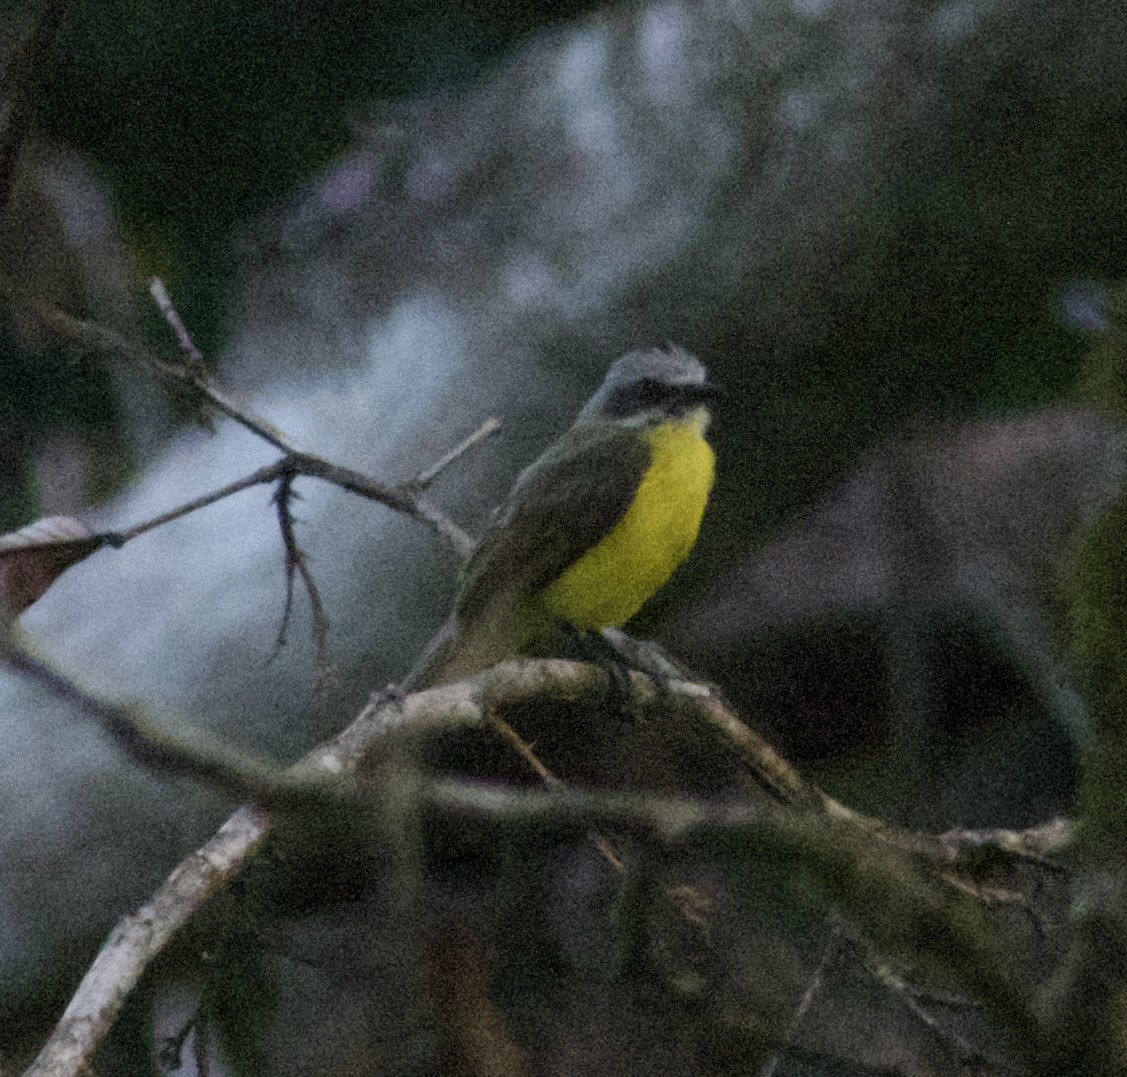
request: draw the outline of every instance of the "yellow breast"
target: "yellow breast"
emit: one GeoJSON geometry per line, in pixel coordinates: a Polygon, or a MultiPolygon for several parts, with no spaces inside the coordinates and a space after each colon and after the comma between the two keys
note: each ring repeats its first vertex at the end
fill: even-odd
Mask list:
{"type": "Polygon", "coordinates": [[[585,631],[622,626],[666,582],[694,545],[714,478],[714,454],[703,435],[708,416],[701,408],[682,419],[669,421],[648,432],[652,455],[650,467],[639,485],[636,497],[619,525],[560,576],[542,595],[548,613],[585,631]]]}

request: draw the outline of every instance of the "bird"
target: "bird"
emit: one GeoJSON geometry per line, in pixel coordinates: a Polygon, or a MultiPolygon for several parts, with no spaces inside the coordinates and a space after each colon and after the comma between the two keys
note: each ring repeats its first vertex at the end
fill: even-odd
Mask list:
{"type": "Polygon", "coordinates": [[[623,626],[665,584],[695,544],[714,480],[716,457],[706,437],[717,392],[703,363],[680,347],[634,350],[617,359],[569,428],[522,472],[466,563],[454,612],[429,644],[402,686],[412,692],[467,678],[511,657],[546,657],[558,652],[560,641],[623,626]]]}

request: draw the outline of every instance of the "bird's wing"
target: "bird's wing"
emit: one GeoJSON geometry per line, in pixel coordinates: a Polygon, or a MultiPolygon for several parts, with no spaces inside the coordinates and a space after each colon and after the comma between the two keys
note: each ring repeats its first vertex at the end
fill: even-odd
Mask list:
{"type": "Polygon", "coordinates": [[[638,432],[607,424],[584,423],[571,429],[522,475],[466,565],[465,586],[458,606],[459,616],[469,618],[504,591],[518,596],[547,585],[608,534],[626,514],[651,458],[648,446],[638,432]]]}

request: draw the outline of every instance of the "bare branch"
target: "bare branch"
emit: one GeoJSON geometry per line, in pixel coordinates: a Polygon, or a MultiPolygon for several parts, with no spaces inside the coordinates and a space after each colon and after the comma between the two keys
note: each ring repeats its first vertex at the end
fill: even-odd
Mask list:
{"type": "Polygon", "coordinates": [[[435,463],[417,475],[409,484],[420,490],[426,490],[442,472],[478,443],[492,436],[501,429],[501,421],[491,416],[482,425],[435,463]]]}
{"type": "Polygon", "coordinates": [[[277,481],[289,471],[289,463],[286,457],[272,464],[264,467],[243,478],[161,514],[121,531],[105,533],[101,536],[107,544],[119,548],[128,542],[156,528],[252,487],[277,481]]]}
{"type": "MultiPolygon", "coordinates": [[[[987,1060],[982,1052],[953,1028],[945,1027],[920,998],[918,991],[889,965],[888,961],[865,940],[855,938],[851,941],[862,948],[863,964],[871,976],[887,990],[918,1020],[934,1034],[956,1057],[961,1066],[981,1064],[987,1060]]],[[[971,1004],[966,1000],[960,1000],[963,1006],[971,1004]]]]}
{"type": "Polygon", "coordinates": [[[149,284],[149,291],[158,308],[175,335],[181,351],[184,355],[188,365],[200,376],[204,376],[205,366],[203,354],[197,346],[175,307],[165,285],[160,277],[153,277],[149,284]]]}
{"type": "MultiPolygon", "coordinates": [[[[293,580],[300,576],[312,606],[312,629],[321,679],[328,669],[327,649],[328,621],[322,600],[303,553],[296,541],[289,506],[295,476],[316,477],[429,525],[452,545],[462,560],[469,556],[475,540],[426,498],[425,490],[443,470],[498,429],[500,424],[491,418],[454,449],[406,483],[391,486],[299,450],[279,430],[220,393],[208,379],[203,356],[180,317],[162,281],[154,277],[149,288],[158,307],[173,330],[186,361],[173,363],[100,324],[84,321],[42,302],[33,304],[44,323],[82,347],[118,360],[122,358],[145,365],[162,377],[197,394],[203,401],[284,453],[283,459],[239,480],[124,531],[90,537],[83,553],[102,545],[121,546],[141,534],[258,484],[280,481],[276,500],[286,556],[286,603],[278,640],[283,642],[292,608],[293,580]]],[[[15,288],[12,281],[0,275],[0,293],[10,298],[15,288]]],[[[20,555],[27,557],[27,546],[20,555]]]]}
{"type": "Polygon", "coordinates": [[[300,780],[267,758],[253,755],[242,747],[217,740],[192,727],[190,740],[176,739],[139,709],[98,699],[8,639],[0,641],[0,664],[32,681],[91,720],[110,736],[128,757],[157,773],[189,776],[232,796],[270,807],[294,809],[317,804],[346,804],[346,791],[313,782],[306,776],[300,780]]]}
{"type": "MultiPolygon", "coordinates": [[[[431,813],[513,830],[531,829],[539,840],[609,828],[684,850],[738,852],[750,843],[768,843],[773,855],[790,856],[820,879],[831,899],[856,919],[875,947],[895,953],[910,944],[913,961],[940,967],[1036,1049],[1038,1035],[1017,976],[1010,974],[1007,955],[994,952],[984,920],[990,909],[977,895],[947,885],[940,875],[950,870],[950,849],[943,837],[899,830],[845,809],[790,771],[774,753],[751,771],[775,776],[759,798],[722,803],[664,795],[577,790],[559,785],[540,793],[448,779],[425,780],[419,787],[420,807],[431,813]],[[780,803],[775,784],[796,791],[794,802],[780,803]],[[926,933],[908,929],[915,923],[927,923],[926,933]]],[[[306,795],[335,796],[337,805],[349,803],[348,778],[390,731],[401,730],[414,737],[487,724],[494,708],[530,702],[598,702],[614,691],[605,669],[559,660],[513,660],[466,681],[405,696],[392,692],[378,694],[344,732],[262,786],[267,802],[290,807],[306,795]],[[346,783],[341,789],[323,784],[328,776],[346,783]]],[[[148,904],[116,927],[32,1069],[31,1077],[61,1077],[82,1072],[139,977],[188,919],[235,877],[275,825],[259,808],[243,808],[200,850],[177,868],[148,904]]],[[[638,706],[673,705],[679,716],[718,729],[718,703],[699,685],[661,693],[645,675],[630,673],[629,682],[638,706]]],[[[217,768],[217,783],[227,788],[244,781],[241,771],[217,768]]],[[[734,745],[741,756],[754,760],[755,740],[742,738],[734,745]]],[[[109,725],[120,721],[119,710],[97,702],[94,709],[109,708],[109,725]]],[[[1009,839],[998,852],[1016,856],[1009,839]]],[[[58,694],[70,699],[74,690],[64,684],[58,694]]],[[[85,712],[91,705],[80,697],[74,701],[85,712]]],[[[724,729],[739,721],[729,713],[724,729]]]]}
{"type": "MultiPolygon", "coordinates": [[[[89,541],[118,548],[145,533],[252,487],[299,476],[318,478],[427,524],[450,541],[460,555],[467,556],[475,541],[426,502],[421,496],[412,493],[410,482],[394,487],[384,485],[354,470],[327,462],[310,454],[296,453],[286,456],[216,490],[125,529],[91,535],[89,541]]],[[[58,547],[58,541],[24,545],[19,550],[58,547]]],[[[19,552],[0,548],[0,557],[19,552]]]]}
{"type": "MultiPolygon", "coordinates": [[[[182,862],[144,906],[122,920],[111,932],[50,1037],[24,1077],[74,1077],[89,1072],[90,1060],[118,1017],[123,1004],[144,973],[193,916],[240,874],[251,857],[262,847],[274,828],[275,820],[258,807],[244,806],[233,814],[210,841],[182,862]]],[[[453,695],[442,688],[402,699],[391,695],[368,707],[332,744],[319,746],[283,774],[294,789],[324,787],[324,780],[350,774],[373,740],[408,721],[464,723],[479,723],[482,710],[464,705],[466,698],[478,696],[483,689],[470,683],[453,695]]],[[[85,714],[110,706],[87,698],[54,673],[41,679],[39,670],[25,663],[16,668],[72,701],[85,714]]],[[[111,713],[112,724],[121,716],[111,713]]]]}
{"type": "MultiPolygon", "coordinates": [[[[23,298],[23,302],[33,309],[43,324],[82,348],[117,361],[124,359],[142,366],[173,383],[191,390],[217,411],[239,424],[284,453],[297,451],[279,431],[266,421],[256,416],[245,406],[237,404],[217,389],[198,372],[179,361],[171,361],[132,341],[102,324],[77,318],[52,305],[23,298]]],[[[11,299],[14,292],[13,282],[8,278],[0,277],[0,293],[11,299]]]]}
{"type": "Polygon", "coordinates": [[[340,488],[381,504],[402,514],[424,522],[449,541],[461,558],[465,558],[472,551],[474,540],[436,508],[425,496],[415,490],[412,481],[393,487],[379,482],[355,470],[326,461],[312,454],[293,452],[288,457],[290,468],[297,474],[322,479],[340,488]]]}
{"type": "MultiPolygon", "coordinates": [[[[489,723],[519,754],[548,788],[561,789],[566,788],[566,784],[552,772],[536,755],[533,749],[513,728],[491,709],[486,716],[489,723]]],[[[589,835],[592,842],[606,861],[618,873],[625,871],[625,866],[611,844],[601,835],[593,830],[589,835]]]]}
{"type": "Polygon", "coordinates": [[[241,807],[207,844],[179,864],[146,905],[121,920],[108,937],[40,1054],[23,1077],[61,1077],[88,1073],[93,1053],[112,1027],[129,993],[134,989],[146,969],[200,909],[242,871],[248,860],[264,843],[272,828],[268,817],[256,807],[241,807]]]}
{"type": "MultiPolygon", "coordinates": [[[[303,552],[297,542],[289,508],[294,478],[305,476],[319,478],[429,524],[452,544],[463,559],[473,549],[473,539],[427,501],[413,481],[398,487],[388,487],[360,473],[327,462],[309,454],[293,453],[244,477],[122,531],[94,534],[78,539],[49,539],[0,544],[0,560],[17,558],[25,560],[38,554],[51,558],[51,564],[60,566],[55,574],[106,545],[118,548],[147,532],[252,487],[278,481],[279,487],[275,500],[285,552],[286,601],[277,643],[284,644],[292,607],[294,577],[299,575],[311,602],[312,628],[319,682],[324,685],[332,675],[327,646],[329,622],[322,599],[303,552]]],[[[483,438],[480,430],[459,447],[459,454],[483,438]]],[[[45,591],[46,586],[31,594],[26,603],[9,611],[15,614],[45,591]]],[[[447,464],[455,454],[447,454],[447,464]]]]}
{"type": "Polygon", "coordinates": [[[296,541],[290,504],[294,495],[292,487],[294,476],[291,472],[283,477],[275,496],[279,526],[282,535],[285,552],[286,597],[282,620],[277,641],[279,647],[284,645],[288,624],[292,614],[295,577],[300,576],[310,601],[312,617],[312,629],[319,677],[323,682],[329,673],[327,642],[329,624],[320,594],[307,563],[305,554],[296,541]]]}
{"type": "Polygon", "coordinates": [[[774,1077],[786,1050],[796,1042],[799,1031],[816,997],[821,991],[826,975],[841,949],[841,938],[840,929],[836,922],[831,922],[829,935],[817,965],[801,997],[789,1024],[781,1049],[774,1052],[764,1063],[758,1072],[756,1077],[774,1077]]]}

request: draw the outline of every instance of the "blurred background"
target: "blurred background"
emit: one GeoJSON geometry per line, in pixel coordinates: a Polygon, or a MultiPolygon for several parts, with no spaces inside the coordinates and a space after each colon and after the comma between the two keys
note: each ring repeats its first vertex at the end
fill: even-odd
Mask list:
{"type": "MultiPolygon", "coordinates": [[[[1077,529],[1119,491],[1119,429],[1077,401],[1074,388],[1127,252],[1127,17],[1116,3],[865,0],[660,0],[650,3],[325,2],[289,8],[261,0],[193,3],[8,3],[0,14],[7,132],[21,128],[0,236],[0,272],[12,284],[0,321],[0,531],[61,511],[100,527],[124,527],[245,474],[273,456],[230,423],[201,428],[196,406],[137,369],[84,357],[36,321],[34,303],[48,301],[171,354],[176,344],[145,292],[148,276],[161,275],[219,382],[305,447],[389,481],[407,480],[493,414],[504,431],[444,476],[435,496],[474,534],[520,469],[562,428],[622,350],[674,341],[701,356],[727,391],[714,431],[720,477],[697,551],[637,623],[718,684],[789,757],[853,806],[920,827],[1030,825],[1069,808],[1087,722],[1063,649],[1060,574],[1077,529]]],[[[450,605],[457,560],[418,526],[323,486],[302,482],[298,532],[326,601],[335,679],[318,685],[304,608],[281,653],[274,646],[284,601],[281,546],[266,490],[251,491],[75,567],[22,620],[35,649],[91,689],[290,758],[342,726],[372,690],[401,675],[450,605]]],[[[228,806],[203,791],[141,775],[79,718],[5,674],[0,795],[0,1052],[17,1059],[44,1033],[109,926],[209,832],[228,806]]],[[[292,1043],[265,1072],[317,1072],[292,1043]]]]}

